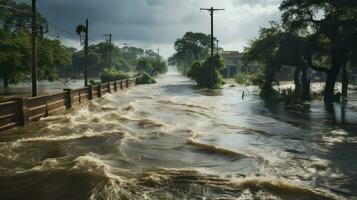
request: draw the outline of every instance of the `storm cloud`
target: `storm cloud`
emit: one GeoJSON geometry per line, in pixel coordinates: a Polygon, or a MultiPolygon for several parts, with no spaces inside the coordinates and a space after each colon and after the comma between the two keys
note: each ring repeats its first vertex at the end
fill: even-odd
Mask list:
{"type": "MultiPolygon", "coordinates": [[[[268,25],[269,21],[279,20],[280,14],[278,8],[281,0],[172,0],[38,0],[38,6],[39,10],[48,20],[52,24],[56,25],[56,29],[50,25],[50,35],[59,34],[61,39],[67,44],[79,48],[78,38],[74,31],[77,24],[84,23],[85,18],[89,18],[90,24],[90,32],[91,42],[98,42],[104,39],[103,34],[109,33],[113,33],[113,40],[118,44],[127,43],[131,46],[136,46],[144,48],[155,48],[160,47],[164,56],[169,56],[174,52],[173,43],[187,31],[210,33],[210,22],[209,13],[205,11],[199,11],[201,7],[207,8],[212,7],[223,8],[227,10],[215,13],[215,33],[217,37],[221,42],[220,45],[227,50],[242,50],[245,45],[258,34],[259,27],[268,25]]],[[[27,2],[30,0],[23,0],[27,2]]]]}

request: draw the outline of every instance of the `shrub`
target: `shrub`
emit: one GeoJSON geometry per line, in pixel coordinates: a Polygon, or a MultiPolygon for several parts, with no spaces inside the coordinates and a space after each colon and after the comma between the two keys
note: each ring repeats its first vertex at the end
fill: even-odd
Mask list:
{"type": "Polygon", "coordinates": [[[223,66],[223,61],[221,60],[219,55],[215,55],[215,56],[207,58],[203,63],[198,61],[195,61],[191,66],[188,72],[188,77],[196,81],[198,87],[203,88],[215,89],[220,87],[220,86],[224,84],[223,78],[219,71],[224,65],[223,66]]]}
{"type": "Polygon", "coordinates": [[[90,80],[89,83],[92,85],[97,85],[102,83],[99,81],[94,80],[90,80]]]}
{"type": "Polygon", "coordinates": [[[119,80],[128,79],[129,77],[129,75],[120,71],[114,70],[116,69],[104,69],[102,72],[101,77],[101,81],[102,83],[114,81],[119,80]]]}
{"type": "Polygon", "coordinates": [[[262,84],[263,78],[259,73],[254,73],[250,74],[246,73],[241,73],[237,75],[234,78],[237,83],[241,85],[253,85],[258,86],[262,84]]]}
{"type": "Polygon", "coordinates": [[[136,77],[136,84],[152,84],[156,83],[155,79],[147,73],[145,72],[141,72],[137,74],[136,77]]]}

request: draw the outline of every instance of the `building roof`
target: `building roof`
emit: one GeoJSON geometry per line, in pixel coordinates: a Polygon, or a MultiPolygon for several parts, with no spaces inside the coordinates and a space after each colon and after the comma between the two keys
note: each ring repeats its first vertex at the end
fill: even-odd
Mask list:
{"type": "Polygon", "coordinates": [[[221,54],[222,57],[227,58],[241,58],[241,53],[238,51],[222,51],[221,54]]]}

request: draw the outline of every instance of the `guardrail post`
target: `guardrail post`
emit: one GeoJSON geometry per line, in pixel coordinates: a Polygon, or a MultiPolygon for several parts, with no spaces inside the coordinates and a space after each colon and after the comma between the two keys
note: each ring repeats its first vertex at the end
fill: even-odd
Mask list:
{"type": "Polygon", "coordinates": [[[115,84],[114,87],[115,92],[117,92],[118,88],[117,90],[117,81],[115,81],[114,84],[115,84]]]}
{"type": "Polygon", "coordinates": [[[19,125],[23,126],[27,124],[28,124],[29,120],[28,112],[27,99],[28,98],[13,98],[18,102],[19,118],[19,125]]]}
{"type": "Polygon", "coordinates": [[[98,97],[101,97],[102,95],[102,88],[101,84],[98,84],[98,97]]]}
{"type": "Polygon", "coordinates": [[[120,83],[120,87],[122,91],[123,89],[123,81],[121,79],[120,83]]]}
{"type": "Polygon", "coordinates": [[[111,93],[111,82],[108,82],[108,93],[111,93]]]}
{"type": "Polygon", "coordinates": [[[88,99],[91,100],[93,99],[93,90],[92,85],[89,85],[88,88],[89,92],[88,95],[88,99]]]}
{"type": "Polygon", "coordinates": [[[49,116],[48,105],[48,96],[46,96],[45,103],[46,107],[45,108],[45,117],[48,117],[49,116]]]}
{"type": "Polygon", "coordinates": [[[73,100],[73,90],[71,89],[64,89],[64,92],[65,90],[68,94],[67,105],[67,109],[72,108],[73,100]]]}
{"type": "Polygon", "coordinates": [[[128,80],[127,78],[126,83],[127,88],[129,88],[129,78],[128,80]]]}
{"type": "Polygon", "coordinates": [[[79,103],[80,105],[82,101],[81,100],[81,89],[78,89],[78,97],[79,103]]]}

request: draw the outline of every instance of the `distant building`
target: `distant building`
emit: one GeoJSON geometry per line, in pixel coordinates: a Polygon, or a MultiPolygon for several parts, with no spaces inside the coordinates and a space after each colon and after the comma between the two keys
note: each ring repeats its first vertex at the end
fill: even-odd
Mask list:
{"type": "Polygon", "coordinates": [[[238,74],[243,73],[254,73],[258,71],[259,65],[245,66],[242,63],[242,57],[241,53],[238,52],[240,51],[221,51],[220,54],[221,57],[224,61],[225,68],[221,71],[222,75],[226,78],[230,78],[233,77],[238,74]]]}

